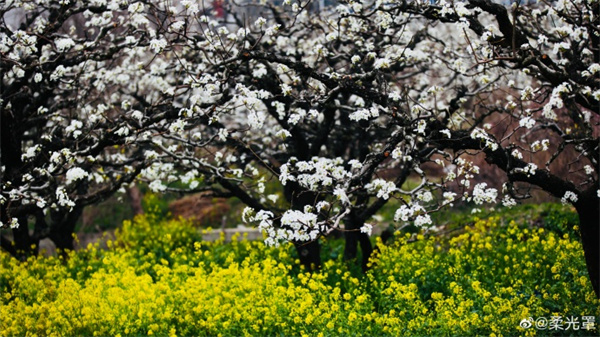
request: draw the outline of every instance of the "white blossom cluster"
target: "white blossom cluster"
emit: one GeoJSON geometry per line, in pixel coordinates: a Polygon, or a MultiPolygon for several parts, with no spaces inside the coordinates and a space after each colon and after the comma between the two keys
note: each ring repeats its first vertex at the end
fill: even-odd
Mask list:
{"type": "MultiPolygon", "coordinates": [[[[164,183],[170,183],[175,181],[179,179],[174,173],[174,166],[170,163],[166,163],[154,162],[149,166],[143,169],[141,173],[141,178],[145,179],[150,182],[149,187],[153,192],[162,192],[166,191],[167,187],[164,183]]],[[[183,181],[189,181],[189,176],[185,176],[183,181]]]]}
{"type": "Polygon", "coordinates": [[[567,191],[561,199],[561,202],[564,204],[571,203],[575,203],[578,201],[578,197],[576,193],[572,191],[567,191]]]}
{"type": "MultiPolygon", "coordinates": [[[[19,225],[18,219],[13,217],[14,218],[11,218],[8,224],[8,227],[11,229],[15,229],[19,228],[20,224],[19,225]]],[[[5,227],[5,224],[0,221],[0,229],[5,227]]]]}
{"type": "Polygon", "coordinates": [[[548,151],[550,143],[551,142],[547,139],[543,139],[541,142],[538,140],[534,141],[530,146],[532,152],[543,151],[548,151]]]}
{"type": "Polygon", "coordinates": [[[426,212],[425,208],[419,203],[416,202],[411,204],[406,205],[402,205],[399,209],[396,210],[394,217],[394,221],[398,222],[402,221],[404,222],[413,221],[414,225],[418,227],[422,227],[427,226],[432,224],[431,217],[426,212]]]}
{"type": "Polygon", "coordinates": [[[379,112],[377,107],[372,107],[369,109],[359,109],[353,112],[349,115],[350,120],[357,121],[364,120],[368,120],[372,118],[376,118],[379,116],[379,112]]]}
{"type": "Polygon", "coordinates": [[[532,129],[536,122],[535,119],[534,119],[530,117],[524,117],[519,121],[519,125],[528,129],[532,129]]]}
{"type": "Polygon", "coordinates": [[[309,161],[299,161],[295,158],[290,159],[288,163],[281,165],[280,170],[279,179],[284,186],[289,181],[295,181],[308,190],[318,190],[322,188],[330,187],[353,175],[343,167],[344,161],[340,158],[331,159],[320,157],[314,157],[309,161]]]}
{"type": "Polygon", "coordinates": [[[517,205],[517,203],[515,199],[507,195],[505,195],[502,200],[502,205],[509,208],[513,207],[517,205]]]}
{"type": "Polygon", "coordinates": [[[552,120],[556,120],[558,117],[554,110],[554,109],[558,109],[562,108],[564,104],[562,98],[561,94],[567,93],[571,91],[571,85],[568,83],[562,83],[562,84],[553,89],[548,104],[544,105],[543,112],[543,116],[548,119],[552,120]]]}
{"type": "Polygon", "coordinates": [[[472,200],[476,205],[480,205],[484,203],[495,203],[498,195],[498,191],[494,188],[487,188],[487,183],[480,183],[475,185],[472,193],[472,200]]]}
{"type": "Polygon", "coordinates": [[[364,186],[370,193],[376,193],[377,197],[380,198],[386,199],[386,200],[390,198],[390,194],[394,193],[397,189],[396,185],[392,182],[381,179],[375,179],[370,183],[364,186]]]}
{"type": "Polygon", "coordinates": [[[81,180],[89,177],[89,173],[83,169],[79,167],[71,167],[66,173],[66,184],[68,185],[78,180],[81,180]]]}
{"type": "Polygon", "coordinates": [[[498,150],[498,145],[496,141],[487,133],[482,129],[480,128],[475,128],[471,133],[471,138],[475,139],[479,139],[483,141],[484,141],[485,147],[490,149],[494,152],[497,148],[498,150]]]}
{"type": "MultiPolygon", "coordinates": [[[[473,154],[504,156],[511,163],[507,173],[522,173],[523,179],[538,177],[544,161],[566,148],[581,160],[578,173],[597,188],[597,163],[585,160],[591,150],[569,145],[593,143],[600,95],[597,78],[600,68],[590,47],[590,26],[596,15],[583,0],[557,1],[554,6],[520,7],[515,30],[527,31],[527,37],[512,49],[497,45],[493,39],[504,35],[497,20],[478,4],[458,1],[376,1],[371,4],[347,0],[314,16],[302,2],[286,1],[278,17],[269,8],[240,27],[212,16],[197,2],[96,0],[86,1],[10,1],[1,5],[5,15],[0,37],[3,94],[0,103],[4,114],[33,116],[19,125],[27,125],[14,158],[21,158],[23,172],[9,184],[3,167],[1,205],[35,205],[46,212],[85,206],[95,191],[115,192],[135,182],[146,182],[152,192],[214,190],[252,199],[262,210],[244,210],[244,220],[258,223],[271,246],[286,241],[314,240],[344,220],[339,215],[395,198],[406,203],[395,212],[396,222],[411,222],[420,227],[431,225],[430,209],[452,205],[461,199],[479,205],[501,202],[510,207],[517,202],[507,194],[501,198],[491,182],[482,182],[481,168],[467,158],[473,154]],[[314,205],[297,205],[282,189],[317,195],[314,205]],[[48,22],[50,8],[67,7],[65,22],[48,22]],[[418,187],[405,192],[403,183],[414,178],[422,180],[418,187]],[[476,148],[455,148],[464,143],[477,144],[476,148]],[[568,20],[570,13],[581,13],[578,20],[568,20]],[[430,170],[429,163],[437,163],[439,171],[430,170]],[[283,203],[291,209],[276,209],[283,203]]],[[[575,204],[584,194],[569,190],[561,200],[575,204]]],[[[370,234],[374,224],[364,223],[359,232],[370,234]]]]}
{"type": "Polygon", "coordinates": [[[274,226],[274,216],[272,212],[262,210],[257,212],[253,209],[248,207],[243,210],[243,220],[246,222],[258,222],[258,227],[265,236],[265,244],[272,246],[279,246],[282,242],[299,241],[313,241],[328,230],[328,227],[317,221],[317,214],[310,212],[312,207],[307,206],[304,211],[293,210],[289,210],[284,213],[279,220],[282,225],[278,228],[274,226]]]}

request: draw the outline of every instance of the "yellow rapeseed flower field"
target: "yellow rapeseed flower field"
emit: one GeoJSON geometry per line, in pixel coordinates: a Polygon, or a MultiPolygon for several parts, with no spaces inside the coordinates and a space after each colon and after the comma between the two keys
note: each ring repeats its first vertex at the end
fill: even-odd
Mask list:
{"type": "MultiPolygon", "coordinates": [[[[308,273],[299,268],[292,247],[268,248],[260,242],[251,242],[241,239],[230,242],[201,242],[197,231],[186,221],[157,219],[149,214],[125,223],[108,249],[103,250],[93,245],[82,251],[70,252],[67,257],[32,257],[25,262],[19,262],[4,253],[0,253],[0,288],[2,292],[0,312],[0,336],[269,336],[276,335],[299,336],[376,335],[410,336],[455,335],[546,335],[550,328],[522,327],[522,319],[562,317],[565,329],[567,318],[599,317],[600,302],[595,298],[587,277],[580,244],[576,237],[512,222],[506,224],[498,217],[479,219],[453,237],[399,234],[391,245],[379,244],[369,272],[364,275],[355,272],[339,259],[328,259],[318,273],[308,273]]],[[[572,324],[569,334],[591,335],[598,331],[584,330],[580,323],[578,330],[572,324]]]]}

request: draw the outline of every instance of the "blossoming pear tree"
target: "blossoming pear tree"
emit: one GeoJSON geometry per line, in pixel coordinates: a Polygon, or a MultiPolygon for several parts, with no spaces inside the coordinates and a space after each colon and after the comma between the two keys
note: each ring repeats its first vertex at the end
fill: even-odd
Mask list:
{"type": "Polygon", "coordinates": [[[266,2],[229,5],[225,19],[218,19],[200,2],[104,0],[18,1],[2,3],[0,29],[2,140],[1,202],[3,227],[12,227],[13,246],[4,234],[1,246],[16,253],[49,236],[60,248],[72,248],[71,234],[82,209],[113,194],[135,182],[146,182],[153,191],[211,191],[216,196],[237,198],[247,205],[242,219],[258,225],[270,246],[293,241],[305,266],[320,264],[318,238],[342,227],[346,238],[346,258],[354,258],[360,245],[365,263],[372,250],[369,238],[378,211],[392,199],[400,205],[395,214],[397,224],[411,223],[419,227],[436,228],[429,214],[460,201],[476,205],[501,203],[508,207],[529,196],[532,189],[540,189],[574,206],[580,216],[580,231],[590,278],[598,296],[599,244],[599,59],[598,0],[583,0],[504,6],[489,0],[449,1],[339,1],[339,5],[317,11],[315,2],[286,0],[280,7],[266,2]],[[505,182],[485,181],[485,173],[494,167],[505,175],[505,182]]]}

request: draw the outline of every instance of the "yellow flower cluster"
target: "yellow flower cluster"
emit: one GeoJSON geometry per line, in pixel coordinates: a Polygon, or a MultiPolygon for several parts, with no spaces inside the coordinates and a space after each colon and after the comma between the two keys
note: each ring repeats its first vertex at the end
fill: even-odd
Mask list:
{"type": "MultiPolygon", "coordinates": [[[[479,219],[461,233],[448,240],[410,236],[398,237],[394,246],[380,246],[380,254],[369,276],[370,282],[377,287],[384,296],[379,301],[380,305],[393,311],[400,307],[410,308],[412,316],[421,311],[421,302],[430,312],[426,315],[417,315],[404,322],[403,329],[389,331],[395,335],[527,335],[543,334],[543,330],[520,328],[519,323],[523,318],[560,316],[565,317],[600,316],[600,302],[595,297],[588,278],[580,242],[566,234],[562,237],[543,229],[531,229],[519,226],[513,221],[502,227],[500,217],[492,217],[484,220],[479,219]],[[398,291],[407,285],[417,288],[416,299],[406,303],[400,302],[404,292],[398,291]]],[[[591,331],[569,331],[570,334],[588,335],[591,331]]]]}
{"type": "Polygon", "coordinates": [[[327,260],[319,272],[307,273],[297,266],[292,247],[280,249],[267,248],[262,243],[237,240],[227,244],[221,241],[212,243],[198,241],[197,231],[184,221],[163,221],[147,216],[126,223],[105,251],[93,245],[79,252],[70,252],[68,257],[33,257],[21,263],[3,253],[0,255],[0,288],[2,292],[0,312],[0,336],[107,336],[148,335],[171,336],[204,335],[219,336],[280,335],[308,336],[341,335],[500,335],[535,334],[535,330],[524,330],[518,326],[522,318],[552,315],[599,316],[600,302],[595,299],[586,275],[580,243],[570,236],[560,237],[551,232],[521,228],[514,223],[499,227],[497,218],[480,220],[451,240],[418,236],[397,236],[394,245],[381,246],[369,273],[362,275],[351,272],[343,261],[336,259],[327,260]]]}

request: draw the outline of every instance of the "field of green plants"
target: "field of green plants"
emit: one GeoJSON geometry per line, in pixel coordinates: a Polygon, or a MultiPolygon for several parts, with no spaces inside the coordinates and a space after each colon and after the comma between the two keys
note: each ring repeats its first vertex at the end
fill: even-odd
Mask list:
{"type": "Polygon", "coordinates": [[[106,250],[93,245],[63,257],[33,257],[22,263],[0,252],[0,336],[133,336],[144,335],[177,336],[276,336],[390,335],[394,336],[471,335],[595,335],[597,331],[584,324],[584,316],[600,317],[600,303],[595,297],[587,276],[581,245],[577,237],[576,216],[569,208],[554,204],[534,205],[493,213],[440,215],[451,222],[442,233],[431,235],[398,232],[387,246],[378,241],[377,252],[367,273],[342,259],[343,241],[323,239],[323,267],[319,272],[308,273],[299,268],[293,247],[267,248],[263,243],[246,241],[242,238],[229,242],[202,242],[199,231],[184,220],[169,220],[150,214],[124,222],[106,250]],[[521,328],[522,319],[561,318],[561,325],[521,328]]]}

